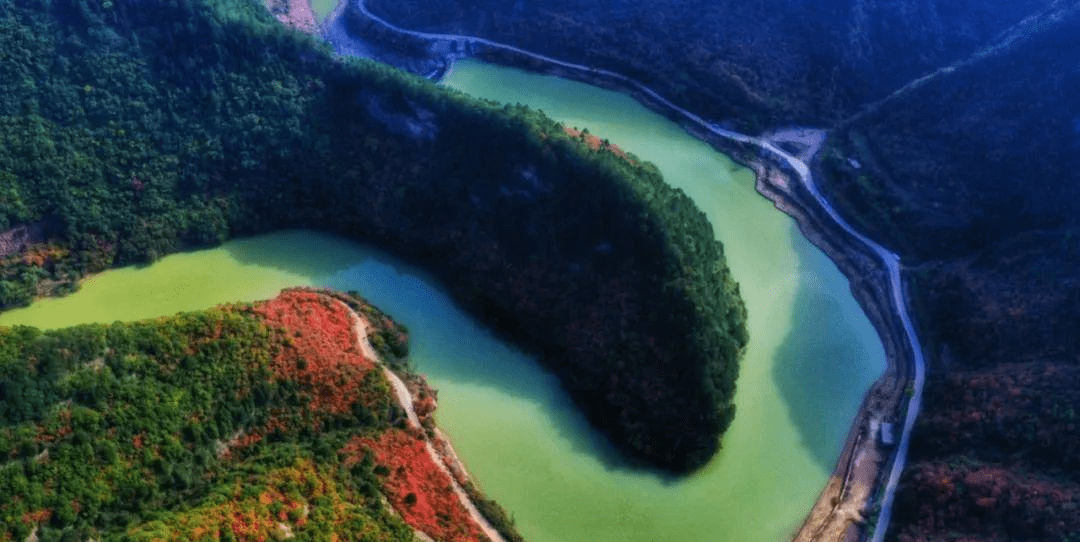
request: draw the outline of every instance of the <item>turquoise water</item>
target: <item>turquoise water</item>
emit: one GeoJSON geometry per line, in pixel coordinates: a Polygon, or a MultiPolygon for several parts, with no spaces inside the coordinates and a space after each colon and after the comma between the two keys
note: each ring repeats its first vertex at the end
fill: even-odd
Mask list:
{"type": "Polygon", "coordinates": [[[0,315],[0,324],[24,323],[56,328],[81,322],[137,319],[208,307],[221,302],[265,298],[290,285],[311,284],[356,290],[411,328],[413,362],[440,389],[438,419],[483,489],[510,510],[526,538],[532,542],[629,541],[738,542],[782,540],[792,535],[828,477],[864,392],[886,365],[880,341],[849,293],[847,282],[827,258],[798,234],[791,221],[754,192],[752,175],[669,122],[620,95],[576,83],[472,62],[461,62],[447,80],[448,85],[498,101],[527,103],[573,126],[583,127],[658,165],[668,181],[684,190],[710,217],[747,303],[751,341],[743,362],[736,400],[738,413],[717,457],[696,475],[675,480],[621,466],[609,446],[588,427],[553,379],[526,356],[493,338],[458,309],[426,274],[360,245],[311,231],[291,231],[234,241],[215,249],[169,256],[148,267],[113,270],[87,280],[78,294],[0,315]]]}
{"type": "Polygon", "coordinates": [[[315,17],[316,23],[322,24],[338,5],[340,0],[310,0],[310,6],[315,17]]]}

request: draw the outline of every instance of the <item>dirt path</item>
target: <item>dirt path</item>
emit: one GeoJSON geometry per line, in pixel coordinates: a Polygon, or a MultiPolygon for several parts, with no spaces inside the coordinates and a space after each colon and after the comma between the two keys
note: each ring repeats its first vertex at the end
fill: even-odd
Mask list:
{"type": "MultiPolygon", "coordinates": [[[[414,407],[412,396],[404,382],[382,362],[368,340],[369,323],[340,300],[334,300],[342,305],[351,317],[357,342],[364,356],[372,360],[382,367],[385,375],[395,393],[399,403],[406,413],[410,427],[420,431],[424,431],[414,407]]],[[[450,482],[452,489],[475,523],[492,542],[507,542],[479,511],[475,505],[458,483],[450,468],[444,461],[454,461],[453,469],[463,473],[466,472],[463,464],[461,464],[448,441],[440,442],[441,446],[448,450],[447,454],[439,455],[430,439],[425,439],[425,447],[432,460],[446,476],[450,482]]],[[[436,432],[438,437],[441,433],[436,432]]]]}

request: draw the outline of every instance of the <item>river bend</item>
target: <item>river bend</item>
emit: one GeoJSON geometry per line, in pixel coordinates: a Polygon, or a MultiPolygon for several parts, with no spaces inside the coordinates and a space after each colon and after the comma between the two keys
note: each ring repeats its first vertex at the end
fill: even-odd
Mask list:
{"type": "Polygon", "coordinates": [[[882,540],[889,523],[894,496],[904,465],[912,431],[919,411],[925,378],[925,359],[908,308],[900,271],[900,260],[898,256],[864,235],[848,223],[820,192],[807,163],[812,156],[802,159],[787,152],[767,140],[728,130],[676,105],[648,87],[621,74],[565,61],[474,36],[417,32],[399,27],[372,14],[367,8],[364,0],[352,0],[364,16],[392,31],[432,42],[451,42],[456,44],[453,50],[466,51],[461,45],[486,47],[523,56],[547,65],[594,77],[599,76],[627,86],[646,97],[646,105],[656,107],[716,136],[739,143],[752,145],[760,149],[763,158],[776,160],[786,165],[795,172],[798,181],[837,227],[855,239],[875,255],[886,271],[892,304],[890,308],[901,322],[906,342],[910,350],[910,373],[901,377],[909,377],[912,392],[905,412],[902,431],[882,494],[878,519],[872,537],[874,542],[882,540]]]}

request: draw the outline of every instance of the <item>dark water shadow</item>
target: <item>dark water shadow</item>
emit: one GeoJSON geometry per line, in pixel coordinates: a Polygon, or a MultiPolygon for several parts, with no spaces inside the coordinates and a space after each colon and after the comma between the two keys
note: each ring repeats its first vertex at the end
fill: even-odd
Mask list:
{"type": "Polygon", "coordinates": [[[311,230],[285,230],[277,232],[232,240],[222,246],[236,261],[243,264],[275,269],[302,276],[317,282],[319,278],[331,276],[353,267],[366,260],[381,257],[381,252],[341,238],[311,230]]]}
{"type": "MultiPolygon", "coordinates": [[[[813,278],[802,275],[793,306],[793,326],[777,350],[773,377],[786,404],[789,415],[800,435],[802,444],[810,451],[815,461],[828,472],[834,468],[841,448],[869,383],[865,368],[869,354],[855,335],[856,331],[845,315],[841,304],[814,285],[813,278]]],[[[821,258],[814,247],[800,237],[792,242],[802,267],[810,256],[821,258]]]]}
{"type": "MultiPolygon", "coordinates": [[[[495,389],[512,397],[537,404],[552,421],[558,434],[569,442],[574,452],[592,456],[607,469],[653,474],[662,482],[677,482],[679,478],[634,462],[619,451],[606,436],[590,425],[554,376],[539,365],[535,358],[496,337],[457,306],[433,276],[385,252],[340,238],[310,231],[284,231],[273,234],[234,241],[224,247],[240,263],[272,268],[303,276],[318,285],[347,291],[352,289],[410,329],[410,356],[417,370],[435,380],[447,380],[495,389]]],[[[528,430],[523,427],[492,427],[492,438],[497,440],[499,432],[528,430]]]]}

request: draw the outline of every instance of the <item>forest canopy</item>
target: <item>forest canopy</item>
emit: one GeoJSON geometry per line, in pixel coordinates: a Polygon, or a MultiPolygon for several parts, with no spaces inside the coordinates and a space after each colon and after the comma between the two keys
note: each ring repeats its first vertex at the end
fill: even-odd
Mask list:
{"type": "Polygon", "coordinates": [[[0,225],[0,308],[27,304],[37,296],[70,292],[81,276],[114,266],[150,261],[181,249],[214,245],[232,237],[283,228],[317,228],[375,244],[431,270],[466,310],[539,358],[556,373],[586,415],[632,457],[679,473],[696,468],[712,456],[734,414],[733,398],[739,358],[747,340],[744,307],[709,223],[686,195],[664,183],[655,167],[605,146],[590,146],[588,139],[525,107],[478,101],[374,62],[336,57],[314,39],[281,25],[255,0],[7,0],[0,16],[0,225]]]}
{"type": "MultiPolygon", "coordinates": [[[[160,540],[225,540],[265,538],[281,528],[305,537],[325,538],[367,532],[372,540],[412,542],[414,533],[386,504],[386,478],[370,458],[357,460],[346,444],[355,438],[384,434],[404,417],[380,371],[354,351],[355,339],[347,326],[333,324],[332,298],[308,292],[289,292],[270,302],[229,306],[137,323],[94,324],[47,332],[27,327],[0,328],[0,469],[0,540],[160,540]],[[306,313],[322,317],[322,325],[300,325],[306,313]]],[[[371,317],[378,333],[401,333],[395,323],[371,317]]]]}

